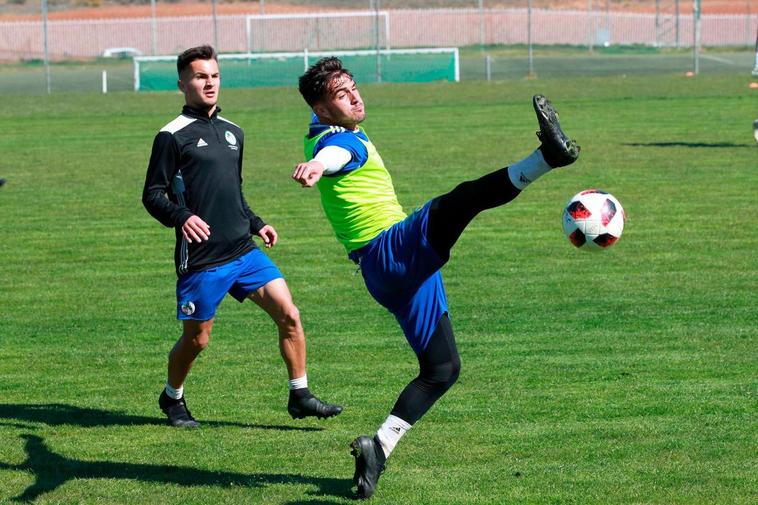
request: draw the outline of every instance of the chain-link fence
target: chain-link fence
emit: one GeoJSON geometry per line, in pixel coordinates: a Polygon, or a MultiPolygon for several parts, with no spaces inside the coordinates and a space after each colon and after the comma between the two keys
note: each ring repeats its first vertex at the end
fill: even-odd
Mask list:
{"type": "Polygon", "coordinates": [[[758,18],[758,0],[698,0],[683,2],[676,0],[582,0],[578,1],[522,0],[501,1],[471,0],[361,0],[331,1],[279,0],[189,4],[163,1],[135,0],[135,5],[106,5],[100,0],[6,0],[0,7],[0,79],[0,93],[132,89],[131,55],[174,55],[191,46],[210,42],[222,53],[349,50],[378,48],[461,47],[461,79],[496,79],[538,76],[655,73],[694,70],[698,72],[727,71],[736,67],[752,68],[758,18]],[[700,47],[710,51],[700,58],[700,47]]]}

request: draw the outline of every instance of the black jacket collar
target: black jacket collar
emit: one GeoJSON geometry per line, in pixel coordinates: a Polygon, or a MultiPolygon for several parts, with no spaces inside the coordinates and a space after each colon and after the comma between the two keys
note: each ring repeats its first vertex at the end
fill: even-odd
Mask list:
{"type": "Polygon", "coordinates": [[[202,119],[207,120],[216,118],[221,110],[221,108],[217,106],[213,113],[209,118],[206,111],[199,109],[191,107],[188,105],[184,105],[182,111],[182,115],[198,119],[202,119]]]}

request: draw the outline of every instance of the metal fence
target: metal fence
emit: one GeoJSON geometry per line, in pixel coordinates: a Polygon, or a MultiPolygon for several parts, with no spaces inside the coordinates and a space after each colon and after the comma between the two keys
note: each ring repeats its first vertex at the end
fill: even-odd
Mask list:
{"type": "MultiPolygon", "coordinates": [[[[749,1],[741,13],[697,15],[697,8],[680,9],[680,0],[640,0],[632,5],[650,4],[645,12],[630,11],[622,0],[585,0],[564,3],[547,0],[504,0],[497,5],[486,0],[355,0],[310,2],[287,0],[297,12],[268,12],[265,6],[281,2],[259,0],[258,8],[235,14],[218,13],[205,4],[206,15],[157,17],[154,0],[152,14],[129,18],[48,20],[45,12],[34,20],[0,22],[0,94],[70,91],[132,90],[131,60],[114,60],[102,57],[108,54],[151,55],[174,55],[191,46],[212,42],[221,53],[350,50],[387,48],[462,47],[461,79],[506,79],[531,75],[550,76],[577,75],[646,74],[693,71],[718,72],[753,66],[753,51],[758,23],[758,5],[752,10],[749,1]],[[611,54],[610,51],[634,46],[648,56],[611,54]],[[701,64],[698,54],[701,46],[719,51],[701,64]],[[586,9],[552,9],[547,5],[587,5],[586,9]],[[553,54],[558,46],[573,51],[570,59],[553,54]],[[326,9],[329,5],[344,7],[339,12],[326,9]],[[515,52],[502,50],[521,47],[515,52]],[[318,11],[304,12],[310,7],[318,11]]],[[[700,6],[701,0],[687,2],[687,6],[700,6]]]]}
{"type": "MultiPolygon", "coordinates": [[[[694,39],[694,19],[691,14],[677,16],[642,13],[532,9],[410,9],[383,11],[381,23],[373,23],[368,16],[347,17],[338,12],[330,19],[328,14],[318,13],[319,18],[275,16],[252,17],[244,15],[188,17],[47,21],[47,42],[50,61],[99,57],[109,48],[132,48],[144,55],[171,55],[201,43],[215,43],[220,52],[271,51],[288,51],[371,48],[378,37],[380,46],[396,48],[526,44],[553,45],[641,45],[659,47],[692,47],[694,39]],[[660,30],[661,24],[678,27],[664,32],[660,30]],[[350,36],[334,36],[336,31],[350,36]],[[379,37],[374,32],[378,25],[379,37]]],[[[742,15],[710,15],[701,17],[700,42],[705,47],[741,46],[746,47],[754,45],[758,14],[742,15]]],[[[40,59],[44,53],[43,24],[37,21],[0,22],[0,60],[9,61],[40,59]]]]}

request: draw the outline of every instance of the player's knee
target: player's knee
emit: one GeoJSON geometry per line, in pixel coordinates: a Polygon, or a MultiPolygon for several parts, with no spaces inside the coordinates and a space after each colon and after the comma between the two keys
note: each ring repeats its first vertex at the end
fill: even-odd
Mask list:
{"type": "Polygon", "coordinates": [[[193,343],[195,347],[198,351],[201,351],[208,347],[210,340],[210,333],[204,332],[198,336],[194,339],[193,343]]]}
{"type": "Polygon", "coordinates": [[[185,334],[184,338],[187,343],[194,352],[198,353],[208,347],[210,341],[210,337],[211,333],[210,330],[205,330],[203,329],[189,335],[185,334]]]}
{"type": "Polygon", "coordinates": [[[453,385],[458,379],[460,374],[461,368],[461,362],[459,356],[456,355],[451,363],[451,370],[450,375],[448,379],[449,386],[448,387],[453,385]]]}
{"type": "Polygon", "coordinates": [[[287,329],[292,329],[299,328],[301,324],[300,314],[298,308],[293,304],[289,304],[283,308],[279,317],[277,323],[280,327],[287,329]]]}
{"type": "Polygon", "coordinates": [[[458,207],[459,202],[466,202],[476,198],[476,184],[472,181],[464,181],[459,184],[449,193],[450,197],[450,203],[458,207]]]}
{"type": "Polygon", "coordinates": [[[432,366],[422,370],[421,375],[422,380],[429,384],[430,389],[436,390],[440,392],[444,392],[454,385],[458,379],[461,368],[460,357],[454,356],[449,361],[432,366]]]}
{"type": "Polygon", "coordinates": [[[460,356],[456,348],[453,330],[448,317],[446,313],[440,320],[427,350],[428,354],[420,360],[421,368],[421,376],[434,384],[434,389],[441,388],[444,392],[451,387],[458,379],[461,368],[460,356]]]}
{"type": "Polygon", "coordinates": [[[459,377],[461,368],[461,363],[459,357],[455,356],[452,360],[443,365],[443,369],[441,375],[441,381],[445,389],[449,389],[453,385],[456,383],[459,377]]]}

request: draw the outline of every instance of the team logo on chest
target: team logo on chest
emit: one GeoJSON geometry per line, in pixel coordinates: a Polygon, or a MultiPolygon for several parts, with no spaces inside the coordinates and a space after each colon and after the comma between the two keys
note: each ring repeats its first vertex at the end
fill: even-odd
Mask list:
{"type": "Polygon", "coordinates": [[[227,146],[231,149],[235,151],[239,149],[237,145],[237,140],[234,134],[231,132],[227,130],[226,132],[225,130],[225,138],[229,145],[227,146]]]}

